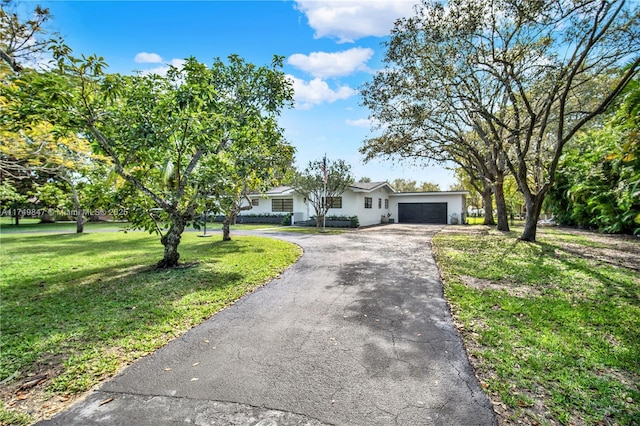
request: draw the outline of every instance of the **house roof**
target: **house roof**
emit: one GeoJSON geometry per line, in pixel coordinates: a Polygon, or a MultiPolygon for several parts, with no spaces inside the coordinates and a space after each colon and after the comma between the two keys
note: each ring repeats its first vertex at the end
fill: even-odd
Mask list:
{"type": "Polygon", "coordinates": [[[293,192],[293,188],[290,186],[279,186],[272,188],[265,192],[265,195],[287,195],[293,192]]]}
{"type": "Polygon", "coordinates": [[[387,186],[391,193],[396,191],[392,187],[386,180],[381,182],[358,182],[351,185],[351,189],[355,192],[370,192],[385,186],[387,186]]]}
{"type": "Polygon", "coordinates": [[[469,195],[469,191],[426,191],[422,192],[396,192],[390,196],[397,196],[420,195],[469,195]]]}
{"type": "MultiPolygon", "coordinates": [[[[386,185],[391,192],[396,192],[387,181],[383,181],[381,182],[358,182],[351,185],[350,189],[355,192],[370,192],[382,187],[386,185]]],[[[289,186],[276,186],[261,194],[270,196],[289,195],[294,192],[293,187],[289,186]]],[[[254,193],[250,195],[258,195],[258,193],[254,193]]]]}
{"type": "MultiPolygon", "coordinates": [[[[364,192],[366,193],[371,192],[386,186],[391,193],[391,196],[422,195],[430,194],[437,195],[468,195],[469,191],[438,191],[416,192],[397,192],[387,181],[381,181],[377,182],[358,182],[351,185],[350,189],[354,192],[364,192]]],[[[278,196],[291,195],[295,190],[290,186],[277,186],[266,191],[263,195],[272,196],[278,196]]],[[[251,195],[258,195],[257,192],[251,195]]]]}

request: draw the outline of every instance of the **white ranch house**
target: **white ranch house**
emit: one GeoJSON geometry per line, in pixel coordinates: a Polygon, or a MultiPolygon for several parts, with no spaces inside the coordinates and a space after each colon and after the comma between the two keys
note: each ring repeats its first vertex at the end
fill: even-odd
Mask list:
{"type": "MultiPolygon", "coordinates": [[[[397,223],[433,223],[442,224],[461,223],[466,213],[466,198],[469,192],[463,191],[402,193],[396,191],[386,182],[362,182],[354,184],[339,197],[333,200],[332,208],[328,212],[327,216],[357,216],[362,227],[381,223],[382,216],[389,215],[397,223]]],[[[306,221],[316,214],[311,203],[302,195],[289,186],[279,186],[271,189],[263,194],[253,194],[249,196],[253,209],[241,211],[240,215],[271,214],[282,214],[291,213],[293,217],[293,222],[306,221]]]]}

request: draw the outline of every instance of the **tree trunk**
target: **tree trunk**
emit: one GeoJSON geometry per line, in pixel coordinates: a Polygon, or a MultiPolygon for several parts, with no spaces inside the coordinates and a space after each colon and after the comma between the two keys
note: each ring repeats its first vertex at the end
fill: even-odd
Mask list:
{"type": "Polygon", "coordinates": [[[484,218],[483,225],[493,226],[496,224],[494,219],[493,212],[493,191],[491,186],[488,182],[483,182],[483,190],[481,194],[482,195],[484,211],[484,218]]]}
{"type": "Polygon", "coordinates": [[[72,190],[72,196],[76,213],[76,233],[83,233],[84,227],[84,217],[83,212],[80,207],[79,197],[76,189],[72,182],[68,180],[72,190]]]}
{"type": "Polygon", "coordinates": [[[522,235],[521,234],[520,240],[530,242],[536,242],[537,224],[542,209],[545,193],[539,193],[534,195],[525,196],[526,214],[525,223],[522,235]]]}
{"type": "Polygon", "coordinates": [[[504,174],[500,172],[496,174],[496,181],[494,185],[494,193],[496,202],[497,214],[497,230],[502,231],[508,232],[510,230],[508,220],[508,216],[507,212],[506,201],[504,195],[503,187],[504,183],[504,174]]]}
{"type": "Polygon", "coordinates": [[[316,218],[317,224],[317,228],[323,228],[324,220],[324,215],[320,214],[318,214],[316,218]]]}
{"type": "Polygon", "coordinates": [[[79,210],[78,209],[76,220],[76,233],[83,233],[84,227],[84,218],[82,212],[79,210]]]}
{"type": "Polygon", "coordinates": [[[230,233],[230,225],[232,221],[232,220],[229,216],[225,216],[222,227],[223,235],[223,241],[229,241],[231,240],[230,233]]]}
{"type": "Polygon", "coordinates": [[[164,269],[178,266],[178,263],[180,255],[178,249],[181,239],[181,235],[184,230],[186,222],[185,218],[181,216],[175,216],[171,215],[171,224],[166,234],[162,236],[161,241],[164,246],[164,257],[156,266],[157,269],[164,269]]]}
{"type": "Polygon", "coordinates": [[[19,226],[19,221],[20,205],[19,207],[18,203],[15,203],[11,205],[13,206],[13,209],[11,211],[11,216],[14,220],[14,222],[15,226],[19,226]]]}

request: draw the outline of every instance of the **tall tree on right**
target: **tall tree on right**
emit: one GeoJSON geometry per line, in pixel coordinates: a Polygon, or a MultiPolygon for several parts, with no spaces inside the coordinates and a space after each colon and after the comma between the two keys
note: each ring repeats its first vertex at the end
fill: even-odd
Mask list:
{"type": "Polygon", "coordinates": [[[527,215],[521,240],[535,241],[538,220],[545,196],[552,185],[562,151],[576,133],[588,122],[604,112],[638,72],[640,63],[640,12],[633,2],[608,0],[563,0],[541,1],[517,0],[452,0],[446,3],[425,0],[416,9],[416,15],[397,21],[391,35],[386,58],[387,68],[364,88],[364,103],[372,109],[373,118],[383,123],[385,135],[401,128],[403,133],[413,135],[407,142],[420,152],[430,151],[445,158],[453,152],[464,131],[474,132],[483,143],[485,156],[493,170],[503,177],[510,170],[524,196],[527,215]]]}

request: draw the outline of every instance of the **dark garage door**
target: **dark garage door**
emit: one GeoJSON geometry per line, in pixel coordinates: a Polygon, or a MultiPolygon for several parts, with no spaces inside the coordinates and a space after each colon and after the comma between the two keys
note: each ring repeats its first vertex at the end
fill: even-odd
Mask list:
{"type": "Polygon", "coordinates": [[[418,223],[441,224],[447,224],[447,203],[398,203],[399,219],[399,223],[418,223]]]}

